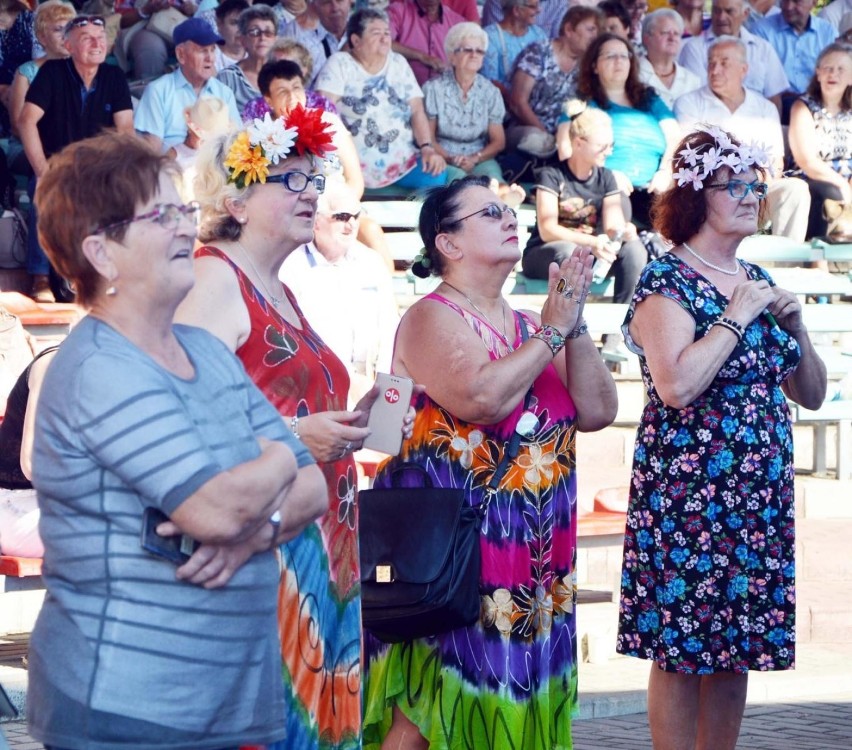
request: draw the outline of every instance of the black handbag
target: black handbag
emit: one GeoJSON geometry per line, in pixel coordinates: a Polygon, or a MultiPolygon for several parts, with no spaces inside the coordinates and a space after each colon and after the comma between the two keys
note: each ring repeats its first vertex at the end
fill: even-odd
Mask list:
{"type": "MultiPolygon", "coordinates": [[[[473,624],[480,615],[479,579],[480,575],[480,528],[489,503],[509,465],[518,453],[522,436],[516,428],[487,486],[485,498],[479,506],[468,505],[463,489],[434,487],[427,470],[418,464],[403,462],[391,471],[391,487],[366,490],[359,493],[359,529],[362,625],[384,642],[401,642],[438,634],[473,624]],[[405,471],[416,471],[424,478],[422,487],[400,487],[400,478],[405,471]]],[[[532,386],[525,395],[523,413],[529,410],[532,394],[532,386]]],[[[524,342],[528,337],[525,321],[521,320],[521,332],[524,342]]]]}
{"type": "Polygon", "coordinates": [[[482,517],[480,508],[467,506],[464,490],[434,487],[427,471],[417,464],[403,463],[391,473],[391,488],[365,490],[359,494],[359,516],[362,616],[363,626],[381,640],[388,642],[406,641],[469,625],[478,619],[480,610],[479,595],[480,560],[479,535],[482,517]],[[409,470],[422,474],[424,486],[400,488],[400,475],[409,470]]]}

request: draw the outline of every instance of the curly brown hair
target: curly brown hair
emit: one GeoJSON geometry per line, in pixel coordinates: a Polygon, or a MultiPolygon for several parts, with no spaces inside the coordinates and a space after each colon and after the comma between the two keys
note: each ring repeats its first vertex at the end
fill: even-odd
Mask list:
{"type": "Polygon", "coordinates": [[[594,39],[585,52],[580,63],[578,78],[578,92],[583,99],[592,100],[602,109],[609,109],[610,101],[594,68],[604,44],[614,40],[624,44],[630,57],[630,69],[625,85],[625,92],[632,107],[645,111],[649,109],[654,89],[640,82],[639,77],[639,61],[632,45],[621,37],[611,33],[603,33],[594,39]]]}
{"type": "MultiPolygon", "coordinates": [[[[675,180],[667,191],[655,196],[650,213],[653,227],[659,234],[676,245],[686,242],[697,233],[706,220],[706,195],[704,189],[696,190],[690,185],[680,187],[675,180]]],[[[689,166],[680,154],[687,146],[695,150],[719,146],[713,135],[704,130],[696,130],[686,135],[676,147],[672,161],[672,170],[675,174],[681,169],[689,166]]],[[[705,177],[703,182],[705,187],[712,181],[712,177],[727,167],[721,166],[705,177]]],[[[761,179],[765,178],[765,170],[755,164],[753,167],[761,179]]],[[[731,143],[735,146],[740,146],[741,142],[728,133],[731,143]]],[[[759,217],[762,218],[764,205],[762,202],[759,217]]]]}

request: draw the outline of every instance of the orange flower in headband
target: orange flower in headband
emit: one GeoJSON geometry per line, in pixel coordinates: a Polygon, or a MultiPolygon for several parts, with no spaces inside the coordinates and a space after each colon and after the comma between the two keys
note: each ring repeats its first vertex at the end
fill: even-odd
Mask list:
{"type": "Polygon", "coordinates": [[[298,134],[294,146],[300,156],[312,154],[324,159],[327,153],[337,149],[332,143],[333,132],[330,128],[330,124],[322,120],[322,110],[316,109],[306,109],[300,104],[292,110],[285,119],[287,129],[296,129],[298,134]]]}

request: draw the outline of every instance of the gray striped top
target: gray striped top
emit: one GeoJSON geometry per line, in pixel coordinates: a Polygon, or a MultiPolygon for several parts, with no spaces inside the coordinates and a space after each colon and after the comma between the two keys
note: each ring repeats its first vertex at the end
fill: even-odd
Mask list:
{"type": "Polygon", "coordinates": [[[38,491],[47,596],[31,639],[28,706],[32,735],[46,744],[71,748],[169,748],[190,750],[265,743],[282,738],[284,714],[276,617],[278,565],[273,552],[256,555],[241,568],[225,588],[210,590],[175,580],[175,565],[145,553],[139,544],[143,507],[156,506],[169,514],[214,475],[259,455],[258,435],[285,442],[294,450],[300,467],[313,462],[306,448],[286,429],[279,414],[248,379],[239,361],[220,341],[201,329],[177,325],[174,330],[196,369],[195,377],[187,381],[171,374],[108,325],[90,316],[84,319],[63,343],[48,370],[39,402],[35,435],[33,483],[38,491]]]}

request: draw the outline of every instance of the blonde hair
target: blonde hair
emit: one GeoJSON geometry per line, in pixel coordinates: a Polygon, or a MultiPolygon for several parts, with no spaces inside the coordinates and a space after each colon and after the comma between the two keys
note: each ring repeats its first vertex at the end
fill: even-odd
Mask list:
{"type": "Polygon", "coordinates": [[[48,0],[38,6],[34,15],[34,33],[39,42],[43,44],[47,33],[52,26],[59,24],[65,25],[77,15],[77,11],[72,4],[63,0],[48,0]]]}
{"type": "Polygon", "coordinates": [[[595,108],[588,107],[571,119],[569,129],[569,134],[572,139],[577,138],[585,138],[604,128],[612,129],[612,122],[610,117],[605,111],[595,108]]]}
{"type": "Polygon", "coordinates": [[[229,181],[229,174],[224,166],[224,162],[231,147],[238,134],[243,131],[233,130],[227,133],[215,136],[205,141],[200,148],[196,162],[196,173],[193,186],[195,197],[201,207],[201,215],[198,236],[200,241],[205,243],[218,240],[239,240],[243,226],[228,211],[227,202],[245,202],[254,190],[254,184],[244,189],[229,181]]]}
{"type": "Polygon", "coordinates": [[[273,62],[284,58],[284,56],[293,55],[298,59],[296,61],[302,70],[303,76],[306,82],[311,80],[313,69],[313,60],[311,55],[307,48],[299,42],[291,38],[285,37],[278,37],[273,43],[267,56],[267,62],[273,62]]]}

